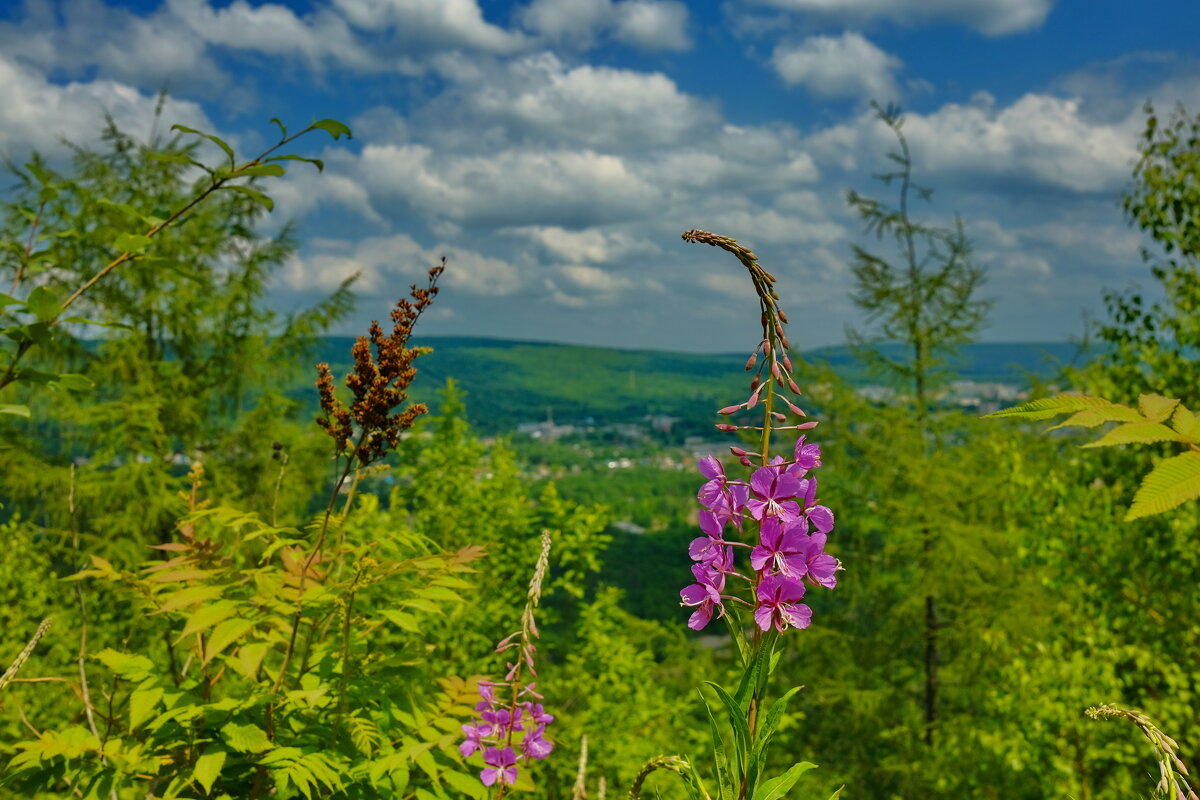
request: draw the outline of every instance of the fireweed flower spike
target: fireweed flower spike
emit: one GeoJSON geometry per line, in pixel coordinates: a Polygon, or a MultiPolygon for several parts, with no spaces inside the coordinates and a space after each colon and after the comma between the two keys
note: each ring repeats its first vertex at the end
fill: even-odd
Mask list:
{"type": "MultiPolygon", "coordinates": [[[[806,440],[817,421],[804,421],[805,413],[793,400],[801,393],[793,374],[785,313],[780,309],[775,277],[762,268],[753,252],[727,237],[693,229],[683,234],[685,240],[717,247],[733,254],[747,270],[758,298],[762,330],[745,365],[752,378],[745,399],[720,408],[717,429],[744,437],[729,452],[747,470],[739,475],[727,475],[725,464],[710,454],[697,464],[704,481],[698,492],[700,534],[689,545],[694,582],[680,590],[681,605],[692,609],[686,625],[695,631],[705,628],[715,616],[726,620],[745,674],[732,694],[713,684],[725,706],[742,711],[728,715],[741,753],[754,752],[754,759],[726,761],[726,769],[717,768],[720,792],[712,795],[745,800],[764,794],[766,776],[750,764],[761,757],[779,715],[773,713],[760,720],[759,711],[771,676],[758,668],[770,661],[781,635],[790,629],[804,630],[811,624],[812,609],[804,603],[806,584],[834,589],[840,563],[824,550],[835,521],[833,511],[818,502],[815,471],[822,466],[821,445],[806,440]],[[798,439],[787,456],[772,452],[772,434],[792,430],[798,439]],[[753,623],[748,633],[738,619],[738,605],[753,609],[753,623]],[[748,568],[737,569],[735,552],[748,550],[748,568]],[[750,435],[757,439],[756,450],[748,443],[750,435]]],[[[770,782],[769,797],[791,796],[790,789],[800,773],[799,764],[770,782]]],[[[784,704],[795,688],[777,701],[784,704]]]]}
{"type": "Polygon", "coordinates": [[[526,670],[531,678],[536,676],[533,639],[539,637],[532,612],[538,605],[547,568],[551,542],[548,531],[542,533],[541,548],[527,595],[527,600],[521,619],[521,629],[502,639],[497,648],[497,653],[516,649],[515,661],[509,663],[505,681],[479,681],[480,700],[474,708],[480,713],[478,724],[461,726],[466,738],[458,748],[465,758],[482,751],[485,766],[479,775],[484,786],[500,785],[496,800],[503,797],[507,786],[515,784],[518,773],[518,758],[513,744],[520,744],[520,760],[527,764],[532,759],[544,759],[553,750],[553,743],[544,737],[546,727],[554,721],[554,716],[547,713],[541,703],[523,698],[542,699],[533,682],[523,683],[526,670]],[[519,740],[513,734],[522,733],[519,740]]]}

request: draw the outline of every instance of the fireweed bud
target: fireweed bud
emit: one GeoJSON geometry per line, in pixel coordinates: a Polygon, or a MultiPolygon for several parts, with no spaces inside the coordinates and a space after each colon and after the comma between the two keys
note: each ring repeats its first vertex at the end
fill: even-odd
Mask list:
{"type": "Polygon", "coordinates": [[[731,446],[730,449],[731,454],[735,456],[741,457],[749,455],[748,451],[736,446],[731,446]]]}
{"type": "Polygon", "coordinates": [[[750,386],[750,390],[753,394],[759,388],[760,381],[757,375],[752,380],[750,386]]]}
{"type": "Polygon", "coordinates": [[[782,309],[778,310],[778,315],[781,322],[787,325],[789,321],[785,312],[782,309]]]}
{"type": "Polygon", "coordinates": [[[732,432],[736,431],[740,428],[735,425],[727,423],[719,423],[715,425],[716,429],[723,432],[732,432]]]}
{"type": "Polygon", "coordinates": [[[745,371],[750,371],[755,366],[757,357],[757,348],[750,356],[745,366],[745,371]]]}
{"type": "Polygon", "coordinates": [[[781,422],[785,422],[787,417],[783,413],[779,412],[772,411],[772,416],[777,420],[781,422]]]}
{"type": "Polygon", "coordinates": [[[811,421],[809,422],[802,423],[794,427],[797,430],[808,430],[817,427],[819,421],[811,421]]]}
{"type": "Polygon", "coordinates": [[[742,403],[744,404],[731,405],[718,410],[718,414],[726,416],[734,414],[746,404],[742,403]]]}
{"type": "Polygon", "coordinates": [[[739,460],[742,465],[746,467],[751,467],[752,465],[750,459],[746,456],[742,456],[739,460]]]}
{"type": "Polygon", "coordinates": [[[802,409],[785,397],[778,395],[786,404],[791,412],[799,416],[807,416],[806,413],[802,409]]]}
{"type": "Polygon", "coordinates": [[[802,393],[795,380],[789,377],[788,382],[789,388],[793,393],[798,395],[802,393]]]}
{"type": "Polygon", "coordinates": [[[782,360],[785,368],[790,373],[793,369],[793,365],[789,357],[785,351],[785,353],[782,360]]]}
{"type": "Polygon", "coordinates": [[[778,362],[772,362],[771,372],[774,377],[777,381],[782,382],[783,380],[780,369],[780,366],[778,362]]]}
{"type": "Polygon", "coordinates": [[[781,330],[779,334],[781,345],[785,351],[786,350],[790,349],[790,343],[785,334],[781,330]]]}

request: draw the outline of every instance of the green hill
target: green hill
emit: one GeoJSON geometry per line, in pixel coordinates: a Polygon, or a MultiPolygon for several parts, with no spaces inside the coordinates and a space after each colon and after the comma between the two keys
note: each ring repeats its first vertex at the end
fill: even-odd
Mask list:
{"type": "MultiPolygon", "coordinates": [[[[468,409],[473,424],[484,433],[502,432],[515,428],[518,423],[543,420],[550,414],[556,422],[571,423],[590,417],[597,424],[641,421],[648,415],[667,415],[681,419],[675,430],[695,428],[697,433],[708,433],[714,409],[735,402],[747,393],[748,377],[743,371],[746,354],[698,354],[645,350],[629,350],[538,342],[462,337],[422,337],[418,343],[434,348],[434,353],[419,360],[413,396],[428,401],[452,377],[468,392],[468,409]]],[[[987,343],[965,347],[958,371],[963,379],[1026,385],[1029,372],[1043,378],[1053,375],[1057,364],[1071,361],[1077,346],[1067,343],[987,343]]],[[[826,361],[856,386],[872,382],[847,347],[826,347],[803,353],[810,362],[826,361]]],[[[350,337],[331,337],[321,341],[318,357],[342,372],[349,366],[350,337]]],[[[885,345],[880,348],[889,355],[900,355],[900,346],[885,345]]]]}

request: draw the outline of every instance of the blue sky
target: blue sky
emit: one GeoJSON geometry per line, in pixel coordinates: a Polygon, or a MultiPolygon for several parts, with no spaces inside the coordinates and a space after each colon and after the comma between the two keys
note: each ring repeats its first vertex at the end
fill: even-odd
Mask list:
{"type": "Polygon", "coordinates": [[[148,132],[157,90],[170,89],[167,119],[214,130],[248,153],[270,140],[273,115],[297,124],[328,116],[348,122],[356,135],[350,144],[312,141],[310,152],[327,160],[323,176],[297,169],[274,187],[278,205],[267,229],[295,220],[304,245],[276,278],[271,301],[284,309],[312,301],[352,272],[361,272],[359,311],[340,331],[354,334],[442,255],[449,257],[444,294],[424,331],[444,335],[483,335],[630,347],[729,352],[753,347],[756,312],[751,288],[732,257],[678,239],[689,227],[717,231],[750,245],[775,275],[800,348],[837,343],[862,318],[849,299],[851,245],[859,243],[892,257],[890,243],[868,240],[844,202],[846,189],[893,198],[871,175],[886,168],[893,141],[868,108],[871,99],[902,104],[918,180],[935,188],[934,203],[916,208],[920,219],[947,224],[959,213],[989,278],[982,295],[995,301],[984,340],[1063,340],[1083,332],[1083,314],[1102,315],[1101,291],[1151,283],[1138,252],[1143,240],[1123,220],[1118,205],[1135,157],[1145,101],[1200,111],[1200,18],[1193,0],[702,0],[316,0],[280,4],[202,0],[31,0],[0,4],[0,155],[20,162],[35,148],[61,158],[60,137],[86,143],[106,110],[131,131],[148,132]]]}

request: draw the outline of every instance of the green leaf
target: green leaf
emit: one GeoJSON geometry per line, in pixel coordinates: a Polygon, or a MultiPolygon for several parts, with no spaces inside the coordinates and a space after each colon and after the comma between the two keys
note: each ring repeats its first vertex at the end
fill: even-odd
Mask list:
{"type": "Polygon", "coordinates": [[[122,253],[126,252],[136,254],[145,250],[151,243],[151,239],[145,235],[124,233],[117,237],[113,245],[115,249],[122,253]]]}
{"type": "Polygon", "coordinates": [[[350,140],[352,137],[351,131],[345,124],[333,119],[325,119],[312,123],[309,127],[309,129],[323,130],[329,134],[336,140],[343,134],[350,140]]]}
{"type": "Polygon", "coordinates": [[[156,706],[163,697],[164,691],[161,686],[153,686],[143,689],[138,689],[131,693],[129,704],[130,722],[130,730],[135,729],[152,715],[156,706]]]}
{"type": "Polygon", "coordinates": [[[738,652],[740,665],[744,667],[748,664],[751,658],[750,646],[747,642],[739,619],[733,607],[728,607],[723,617],[726,623],[731,639],[734,643],[738,652]]]}
{"type": "Polygon", "coordinates": [[[207,664],[209,662],[231,644],[253,629],[256,624],[254,620],[241,617],[236,617],[224,621],[216,627],[205,642],[203,663],[207,664]]]}
{"type": "Polygon", "coordinates": [[[151,152],[146,154],[148,158],[156,161],[193,166],[203,166],[190,157],[182,153],[151,152]]]}
{"type": "Polygon", "coordinates": [[[816,767],[812,762],[802,762],[794,765],[783,775],[767,781],[760,785],[753,795],[753,800],[777,800],[784,797],[804,772],[816,767]]]}
{"type": "Polygon", "coordinates": [[[442,779],[461,795],[479,800],[486,798],[488,791],[475,776],[470,776],[454,771],[448,771],[442,774],[442,779]]]}
{"type": "Polygon", "coordinates": [[[218,145],[226,154],[231,164],[235,162],[235,157],[234,152],[230,146],[220,138],[186,126],[176,124],[172,126],[172,130],[178,130],[186,133],[190,133],[208,139],[218,145]]]}
{"type": "Polygon", "coordinates": [[[711,681],[704,682],[715,691],[725,707],[731,728],[733,732],[736,758],[736,765],[735,776],[740,777],[749,761],[750,739],[747,716],[742,710],[738,702],[719,685],[711,681]]]}
{"type": "Polygon", "coordinates": [[[91,391],[95,385],[90,379],[83,375],[72,373],[59,374],[53,381],[48,384],[53,388],[58,388],[76,392],[84,392],[91,391]]]}
{"type": "Polygon", "coordinates": [[[222,739],[233,749],[239,752],[250,753],[260,753],[271,749],[273,745],[263,729],[254,724],[247,724],[229,723],[221,729],[222,739]]]}
{"type": "Polygon", "coordinates": [[[1115,406],[1110,401],[1081,394],[1064,394],[1054,397],[1037,399],[1017,406],[986,414],[984,418],[1018,417],[1034,420],[1048,419],[1063,413],[1092,409],[1101,409],[1115,406]]]}
{"type": "Polygon", "coordinates": [[[312,164],[316,166],[319,172],[323,172],[324,164],[321,159],[306,157],[293,154],[283,154],[285,155],[273,156],[264,160],[270,162],[285,160],[294,160],[312,164]]]}
{"type": "Polygon", "coordinates": [[[1081,445],[1084,448],[1089,448],[1138,443],[1149,443],[1167,441],[1176,441],[1180,438],[1177,432],[1157,422],[1136,422],[1120,425],[1109,431],[1097,441],[1081,445]]]}
{"type": "Polygon", "coordinates": [[[209,749],[197,758],[192,774],[195,779],[203,788],[206,794],[211,793],[212,785],[219,776],[227,755],[225,749],[209,749]]]}
{"type": "Polygon", "coordinates": [[[33,314],[42,322],[49,322],[55,319],[61,310],[61,304],[52,290],[45,286],[37,286],[31,292],[25,304],[28,311],[33,314]]]}
{"type": "Polygon", "coordinates": [[[144,656],[124,653],[107,648],[96,654],[95,658],[107,667],[115,674],[124,679],[135,682],[140,682],[149,676],[154,666],[153,662],[144,656]]]}
{"type": "Polygon", "coordinates": [[[1169,398],[1156,394],[1144,394],[1139,397],[1139,409],[1144,417],[1151,422],[1164,422],[1179,403],[1178,399],[1169,398]]]}
{"type": "Polygon", "coordinates": [[[274,202],[272,198],[264,193],[247,186],[238,184],[228,184],[224,188],[244,195],[252,199],[264,207],[269,211],[273,211],[274,206],[274,202]]]}
{"type": "Polygon", "coordinates": [[[281,177],[286,173],[286,169],[282,166],[277,164],[259,164],[239,168],[231,172],[231,177],[251,177],[258,176],[281,177]]]}
{"type": "Polygon", "coordinates": [[[782,718],[790,698],[804,687],[798,685],[787,692],[773,703],[765,717],[762,725],[757,733],[751,758],[748,773],[752,780],[756,781],[758,773],[765,761],[766,752],[771,739],[782,718]]]}
{"type": "Polygon", "coordinates": [[[271,118],[269,121],[275,124],[280,128],[281,132],[281,138],[286,139],[287,137],[287,129],[285,125],[277,118],[271,118]]]}
{"type": "Polygon", "coordinates": [[[1143,480],[1125,517],[1125,522],[1161,513],[1200,496],[1200,453],[1190,451],[1160,461],[1143,480]]]}
{"type": "Polygon", "coordinates": [[[24,302],[8,294],[0,293],[0,308],[9,305],[24,305],[24,302]]]}
{"type": "Polygon", "coordinates": [[[401,628],[412,633],[420,634],[421,630],[414,615],[391,609],[382,610],[381,614],[389,621],[401,628]]]}
{"type": "Polygon", "coordinates": [[[32,417],[28,406],[15,404],[0,404],[0,414],[6,414],[28,418],[32,417]]]}
{"type": "Polygon", "coordinates": [[[1172,420],[1172,427],[1180,434],[1181,440],[1191,442],[1200,441],[1200,421],[1195,414],[1180,403],[1175,410],[1172,420]]]}
{"type": "Polygon", "coordinates": [[[733,777],[729,774],[728,762],[724,747],[723,741],[711,710],[702,693],[701,699],[705,707],[710,724],[710,728],[713,739],[714,759],[714,764],[717,777],[718,800],[731,800],[734,794],[733,777]]]}
{"type": "Polygon", "coordinates": [[[192,634],[203,631],[215,625],[236,613],[239,607],[236,603],[226,600],[220,600],[211,604],[202,606],[192,613],[177,639],[176,643],[192,634]]]}

